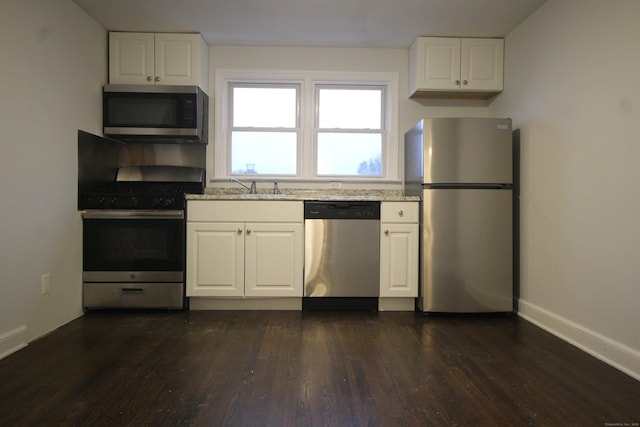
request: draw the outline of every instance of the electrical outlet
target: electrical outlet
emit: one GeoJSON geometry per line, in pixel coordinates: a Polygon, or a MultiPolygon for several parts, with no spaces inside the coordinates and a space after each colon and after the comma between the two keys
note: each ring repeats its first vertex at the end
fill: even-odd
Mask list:
{"type": "Polygon", "coordinates": [[[50,273],[46,273],[41,276],[41,291],[42,295],[48,294],[50,291],[50,273]]]}

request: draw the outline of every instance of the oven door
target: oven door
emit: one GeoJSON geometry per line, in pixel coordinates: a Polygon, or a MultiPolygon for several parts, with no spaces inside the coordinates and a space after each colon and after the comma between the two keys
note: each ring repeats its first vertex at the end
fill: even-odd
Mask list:
{"type": "Polygon", "coordinates": [[[184,211],[87,210],[82,213],[83,222],[83,305],[87,308],[105,308],[109,307],[130,308],[147,308],[151,307],[182,308],[184,299],[184,257],[185,235],[184,211]]]}

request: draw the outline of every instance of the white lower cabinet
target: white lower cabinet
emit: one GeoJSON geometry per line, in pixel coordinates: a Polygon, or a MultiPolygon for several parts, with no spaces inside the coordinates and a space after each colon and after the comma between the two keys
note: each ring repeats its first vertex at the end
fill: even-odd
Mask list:
{"type": "Polygon", "coordinates": [[[289,201],[278,202],[264,201],[189,201],[187,211],[187,296],[202,297],[302,297],[304,251],[303,232],[303,202],[289,201]]]}
{"type": "Polygon", "coordinates": [[[303,292],[303,224],[285,223],[255,223],[246,225],[245,252],[245,296],[258,296],[301,297],[303,292]]]}
{"type": "MultiPolygon", "coordinates": [[[[214,297],[220,301],[245,300],[267,298],[272,301],[278,298],[295,298],[301,300],[303,293],[304,237],[303,201],[234,201],[188,200],[187,212],[186,293],[200,304],[214,297]]],[[[418,294],[418,223],[419,211],[417,202],[381,202],[380,263],[380,310],[412,310],[414,301],[418,294]]],[[[223,307],[241,307],[230,302],[223,307]]]]}
{"type": "Polygon", "coordinates": [[[380,285],[380,297],[405,297],[414,298],[418,296],[418,240],[419,230],[418,226],[419,208],[417,202],[383,202],[381,206],[380,285]]]}

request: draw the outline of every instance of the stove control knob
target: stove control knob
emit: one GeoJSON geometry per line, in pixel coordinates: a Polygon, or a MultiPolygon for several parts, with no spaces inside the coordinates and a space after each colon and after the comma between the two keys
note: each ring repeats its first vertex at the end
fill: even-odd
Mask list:
{"type": "Polygon", "coordinates": [[[133,196],[130,200],[130,203],[133,208],[138,207],[139,203],[139,202],[138,198],[134,197],[133,196]]]}
{"type": "Polygon", "coordinates": [[[174,203],[174,199],[170,197],[164,200],[164,205],[165,207],[169,207],[173,205],[174,203]]]}
{"type": "Polygon", "coordinates": [[[116,198],[112,197],[107,200],[107,206],[112,208],[115,207],[116,203],[116,198]]]}
{"type": "Polygon", "coordinates": [[[158,197],[157,197],[152,200],[152,206],[155,207],[159,207],[161,205],[162,201],[162,199],[158,197]]]}

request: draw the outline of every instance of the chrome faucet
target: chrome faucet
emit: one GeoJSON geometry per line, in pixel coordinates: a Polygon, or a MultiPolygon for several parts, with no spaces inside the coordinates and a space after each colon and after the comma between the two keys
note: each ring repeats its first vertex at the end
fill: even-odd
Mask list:
{"type": "Polygon", "coordinates": [[[256,182],[255,180],[251,182],[251,186],[250,187],[245,184],[241,181],[235,178],[230,178],[230,182],[235,182],[247,189],[250,193],[251,194],[256,194],[257,192],[256,186],[256,182]]]}

